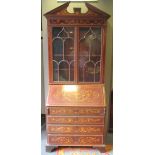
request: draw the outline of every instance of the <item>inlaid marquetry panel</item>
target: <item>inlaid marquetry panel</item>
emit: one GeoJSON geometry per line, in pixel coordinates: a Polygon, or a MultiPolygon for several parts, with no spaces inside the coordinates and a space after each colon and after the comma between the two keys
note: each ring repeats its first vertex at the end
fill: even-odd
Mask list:
{"type": "Polygon", "coordinates": [[[54,135],[56,136],[50,135],[48,135],[48,143],[52,145],[63,145],[70,144],[70,145],[74,143],[74,141],[73,137],[69,136],[71,137],[63,136],[58,136],[54,135]]]}
{"type": "Polygon", "coordinates": [[[63,25],[67,24],[68,26],[68,24],[73,25],[78,24],[76,25],[80,25],[84,23],[94,25],[100,24],[98,25],[102,24],[102,26],[105,22],[106,21],[102,18],[95,18],[97,19],[92,18],[82,19],[83,18],[69,19],[70,18],[66,19],[60,17],[54,18],[55,17],[52,18],[48,21],[50,21],[50,24],[65,24],[63,25]]]}
{"type": "Polygon", "coordinates": [[[103,144],[103,137],[101,136],[62,136],[49,134],[48,137],[48,144],[53,145],[88,145],[86,146],[91,145],[98,145],[103,144]]]}
{"type": "Polygon", "coordinates": [[[105,106],[105,102],[104,88],[102,84],[97,84],[93,85],[74,85],[70,86],[60,85],[50,85],[49,90],[49,94],[47,100],[47,106],[68,106],[66,105],[75,106],[80,106],[84,107],[85,106],[90,106],[91,104],[92,108],[94,106],[104,107],[105,106]],[[73,87],[74,88],[73,92],[72,90],[73,89],[69,87],[73,87]]]}
{"type": "Polygon", "coordinates": [[[91,115],[89,116],[94,115],[104,115],[105,111],[105,109],[103,108],[96,108],[82,107],[84,108],[76,107],[48,107],[47,110],[47,114],[52,115],[64,115],[68,116],[69,115],[74,115],[72,116],[77,115],[77,116],[80,115],[84,115],[82,116],[87,115],[91,115]]]}
{"type": "Polygon", "coordinates": [[[66,134],[95,134],[93,135],[103,134],[104,126],[70,126],[64,125],[66,126],[56,125],[48,125],[47,128],[47,132],[50,133],[66,134]]]}
{"type": "Polygon", "coordinates": [[[47,116],[47,123],[52,124],[93,124],[91,125],[96,124],[104,124],[104,119],[103,115],[102,117],[63,117],[59,116],[61,117],[53,116],[47,116]]]}

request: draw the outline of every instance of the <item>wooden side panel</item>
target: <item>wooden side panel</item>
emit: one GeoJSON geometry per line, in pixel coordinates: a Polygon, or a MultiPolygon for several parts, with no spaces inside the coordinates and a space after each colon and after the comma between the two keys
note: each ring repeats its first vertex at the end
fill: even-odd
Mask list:
{"type": "Polygon", "coordinates": [[[104,131],[104,126],[91,126],[93,125],[87,126],[73,126],[69,125],[71,126],[65,125],[66,126],[62,125],[48,125],[47,128],[47,132],[50,133],[57,134],[55,133],[60,134],[83,134],[83,135],[87,134],[98,135],[102,135],[104,131]]]}
{"type": "Polygon", "coordinates": [[[77,124],[75,125],[82,124],[92,124],[90,125],[104,124],[104,116],[98,117],[69,117],[53,116],[47,116],[47,123],[50,124],[74,124],[72,125],[77,124]]]}
{"type": "Polygon", "coordinates": [[[100,115],[100,116],[105,114],[105,110],[104,109],[106,108],[102,108],[96,107],[98,108],[93,107],[95,108],[91,107],[48,107],[47,109],[47,113],[48,115],[63,116],[63,115],[70,116],[90,116],[94,115],[94,116],[98,115],[96,116],[100,115]]]}
{"type": "Polygon", "coordinates": [[[49,134],[48,137],[47,141],[49,145],[73,145],[71,146],[76,145],[83,145],[87,146],[92,145],[98,145],[103,144],[103,136],[67,136],[55,135],[49,134]]]}

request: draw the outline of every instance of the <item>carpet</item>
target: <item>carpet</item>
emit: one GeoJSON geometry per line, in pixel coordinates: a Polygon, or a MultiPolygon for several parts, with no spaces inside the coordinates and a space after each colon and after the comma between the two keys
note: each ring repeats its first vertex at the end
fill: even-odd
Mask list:
{"type": "Polygon", "coordinates": [[[89,148],[61,148],[56,151],[56,155],[112,155],[112,145],[106,145],[105,150],[107,151],[104,153],[100,153],[97,149],[89,148]]]}

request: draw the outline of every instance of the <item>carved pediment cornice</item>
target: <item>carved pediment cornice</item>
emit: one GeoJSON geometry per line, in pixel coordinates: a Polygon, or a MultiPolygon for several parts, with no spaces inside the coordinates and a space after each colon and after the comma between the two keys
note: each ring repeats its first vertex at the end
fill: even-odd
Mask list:
{"type": "Polygon", "coordinates": [[[67,8],[69,4],[69,2],[68,2],[64,4],[51,11],[46,13],[45,16],[48,20],[49,21],[48,24],[68,24],[72,25],[79,24],[92,24],[90,25],[99,24],[104,24],[106,21],[110,16],[110,15],[102,11],[88,3],[85,3],[88,10],[86,13],[81,13],[80,9],[79,8],[76,10],[79,10],[72,13],[69,13],[67,10],[67,8]]]}

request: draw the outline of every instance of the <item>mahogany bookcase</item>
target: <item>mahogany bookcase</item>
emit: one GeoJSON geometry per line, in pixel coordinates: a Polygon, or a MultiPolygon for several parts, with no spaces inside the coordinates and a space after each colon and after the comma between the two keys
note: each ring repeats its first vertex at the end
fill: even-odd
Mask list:
{"type": "Polygon", "coordinates": [[[85,3],[88,10],[86,13],[81,13],[81,8],[74,8],[74,13],[69,13],[67,9],[69,2],[64,4],[51,11],[46,13],[48,32],[48,55],[49,77],[49,88],[46,106],[46,118],[47,140],[47,150],[51,150],[59,146],[89,146],[98,148],[102,152],[104,151],[105,123],[105,114],[106,110],[105,95],[104,82],[105,60],[106,31],[107,21],[110,16],[106,13],[93,6],[88,3],[85,3]]]}

